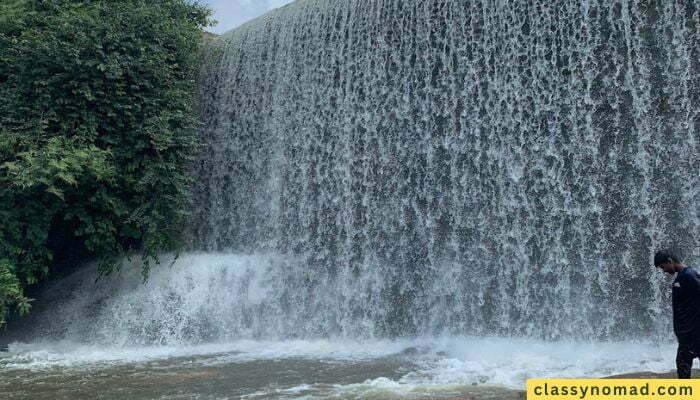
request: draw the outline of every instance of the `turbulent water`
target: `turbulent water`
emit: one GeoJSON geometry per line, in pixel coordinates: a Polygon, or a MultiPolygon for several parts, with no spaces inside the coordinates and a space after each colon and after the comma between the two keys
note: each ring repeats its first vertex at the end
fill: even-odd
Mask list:
{"type": "Polygon", "coordinates": [[[643,370],[664,371],[673,367],[673,344],[651,345],[671,334],[668,281],[650,266],[654,249],[674,245],[691,265],[700,266],[700,152],[700,1],[551,0],[513,1],[477,0],[298,0],[214,40],[207,51],[201,86],[202,150],[196,161],[193,219],[187,234],[192,252],[154,270],[147,284],[141,283],[138,265],[126,264],[121,275],[94,283],[94,271],[88,268],[44,291],[34,313],[10,330],[10,353],[0,354],[0,389],[17,398],[124,398],[251,398],[416,398],[465,394],[472,398],[509,398],[527,377],[591,377],[643,370]]]}
{"type": "Polygon", "coordinates": [[[15,346],[12,350],[18,354],[4,359],[0,354],[0,391],[13,399],[41,400],[70,399],[246,399],[251,400],[274,399],[432,399],[453,398],[481,400],[521,400],[521,395],[515,389],[523,389],[526,377],[596,376],[623,371],[665,369],[672,357],[672,349],[638,345],[597,345],[570,343],[547,343],[528,340],[457,338],[433,338],[421,340],[352,342],[346,341],[237,342],[203,346],[124,349],[56,344],[39,349],[34,346],[15,346]]]}
{"type": "Polygon", "coordinates": [[[201,89],[205,119],[203,155],[198,164],[195,222],[192,232],[196,249],[280,254],[299,261],[269,272],[285,283],[273,295],[289,323],[268,325],[266,313],[250,316],[250,326],[270,326],[266,331],[291,336],[326,334],[356,337],[437,334],[496,334],[562,338],[600,339],[657,335],[669,329],[666,282],[650,268],[653,251],[661,246],[677,246],[691,265],[700,258],[700,156],[698,152],[700,105],[700,1],[504,1],[388,0],[354,1],[301,0],[228,33],[212,51],[201,89]]]}
{"type": "MultiPolygon", "coordinates": [[[[282,268],[268,257],[225,254],[190,254],[182,256],[174,265],[154,270],[148,282],[143,285],[138,267],[129,265],[114,277],[94,284],[95,269],[84,270],[51,288],[33,313],[23,340],[11,344],[8,353],[0,353],[0,392],[8,398],[33,400],[78,399],[297,399],[432,399],[462,397],[479,400],[518,400],[528,377],[596,377],[638,371],[667,372],[673,365],[673,343],[546,341],[522,338],[455,336],[437,336],[368,339],[325,337],[291,339],[270,337],[276,326],[287,323],[285,316],[274,313],[275,274],[269,274],[266,268],[282,268]],[[268,339],[253,339],[254,333],[242,329],[250,312],[267,311],[268,331],[256,333],[268,339]]],[[[308,316],[318,322],[323,316],[308,316]]]]}

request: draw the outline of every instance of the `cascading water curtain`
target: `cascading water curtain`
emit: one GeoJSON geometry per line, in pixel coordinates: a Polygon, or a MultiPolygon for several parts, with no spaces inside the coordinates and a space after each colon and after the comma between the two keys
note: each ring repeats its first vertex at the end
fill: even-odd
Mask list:
{"type": "Polygon", "coordinates": [[[700,0],[605,0],[299,0],[226,34],[210,49],[201,87],[203,114],[202,151],[195,167],[195,207],[190,235],[195,250],[270,255],[286,261],[258,267],[273,289],[246,322],[264,336],[264,316],[275,315],[275,333],[282,336],[376,336],[454,334],[489,334],[588,339],[650,337],[670,332],[667,283],[649,264],[656,247],[673,244],[682,249],[689,264],[700,261],[700,64],[700,0]]]}

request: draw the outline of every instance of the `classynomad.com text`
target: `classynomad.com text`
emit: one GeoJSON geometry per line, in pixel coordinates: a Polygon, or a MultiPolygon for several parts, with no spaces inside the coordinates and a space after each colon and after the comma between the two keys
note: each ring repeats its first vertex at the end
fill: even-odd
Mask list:
{"type": "Polygon", "coordinates": [[[649,400],[691,400],[700,397],[700,381],[672,379],[528,379],[527,384],[527,400],[649,400]]]}

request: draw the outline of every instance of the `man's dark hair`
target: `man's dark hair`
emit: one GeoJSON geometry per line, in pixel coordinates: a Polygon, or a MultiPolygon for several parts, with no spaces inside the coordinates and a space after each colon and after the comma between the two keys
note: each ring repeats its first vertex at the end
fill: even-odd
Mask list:
{"type": "Polygon", "coordinates": [[[654,266],[659,267],[662,263],[669,262],[679,263],[682,262],[681,258],[674,252],[665,249],[657,251],[654,257],[654,266]]]}

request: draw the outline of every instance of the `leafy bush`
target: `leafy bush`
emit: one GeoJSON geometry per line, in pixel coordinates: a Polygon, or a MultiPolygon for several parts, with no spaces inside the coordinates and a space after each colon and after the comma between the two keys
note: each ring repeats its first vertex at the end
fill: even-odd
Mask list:
{"type": "Polygon", "coordinates": [[[0,325],[10,305],[18,305],[21,312],[29,310],[23,289],[48,275],[60,257],[79,255],[81,260],[99,259],[102,273],[109,273],[122,255],[138,252],[143,260],[145,275],[159,252],[177,249],[188,204],[188,164],[196,144],[195,85],[203,27],[208,25],[210,12],[203,6],[182,0],[7,0],[0,7],[0,325]]]}

